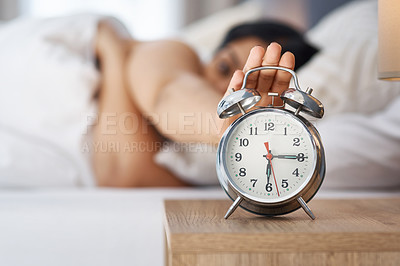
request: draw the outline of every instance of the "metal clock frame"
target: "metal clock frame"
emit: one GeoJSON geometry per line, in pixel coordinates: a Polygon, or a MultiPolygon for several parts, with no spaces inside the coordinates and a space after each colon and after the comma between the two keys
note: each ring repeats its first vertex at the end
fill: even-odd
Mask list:
{"type": "Polygon", "coordinates": [[[228,196],[235,202],[228,211],[224,218],[228,218],[233,211],[239,206],[246,210],[259,215],[271,216],[287,214],[302,207],[311,218],[316,219],[311,210],[307,207],[306,202],[310,201],[319,189],[325,176],[326,163],[325,162],[324,150],[319,133],[313,125],[301,116],[293,114],[294,112],[284,109],[275,109],[266,107],[254,110],[247,113],[236,120],[228,127],[223,136],[218,147],[217,166],[217,171],[220,184],[228,196]],[[238,188],[229,175],[226,164],[226,146],[234,128],[240,124],[244,120],[256,114],[267,110],[274,112],[280,112],[286,115],[289,114],[292,118],[297,120],[304,125],[308,132],[316,152],[314,160],[314,171],[306,186],[293,196],[280,202],[273,203],[254,200],[252,196],[238,188]]]}
{"type": "Polygon", "coordinates": [[[282,67],[272,66],[264,66],[252,69],[246,72],[241,89],[237,91],[232,90],[233,93],[225,97],[221,101],[218,106],[217,112],[220,118],[227,118],[239,113],[243,114],[227,128],[219,144],[218,149],[216,166],[219,182],[227,194],[234,202],[229,209],[225,216],[226,220],[239,205],[246,210],[257,214],[270,216],[286,214],[302,207],[312,220],[316,218],[306,203],[311,200],[319,189],[325,176],[326,166],[324,150],[319,133],[315,127],[307,120],[298,114],[302,111],[317,118],[322,118],[324,114],[324,108],[321,102],[311,95],[313,89],[309,88],[305,91],[301,91],[296,74],[293,70],[282,67]],[[311,177],[305,186],[299,191],[291,197],[277,202],[266,202],[256,199],[252,196],[238,188],[229,175],[226,165],[225,151],[228,140],[234,128],[238,125],[245,119],[260,112],[264,112],[268,109],[288,115],[302,123],[307,130],[313,144],[316,154],[313,164],[314,166],[314,171],[311,177]],[[297,110],[295,112],[285,109],[274,108],[274,106],[264,107],[246,113],[246,110],[255,105],[262,98],[256,90],[246,88],[247,78],[251,73],[267,69],[283,70],[290,73],[293,78],[295,89],[288,89],[282,93],[281,97],[284,101],[284,108],[286,103],[297,110]]]}

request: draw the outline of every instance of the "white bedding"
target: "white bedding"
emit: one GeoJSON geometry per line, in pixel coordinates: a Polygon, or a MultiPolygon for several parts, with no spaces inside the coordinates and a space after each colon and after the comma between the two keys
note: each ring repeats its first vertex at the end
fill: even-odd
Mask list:
{"type": "Polygon", "coordinates": [[[377,0],[359,0],[346,5],[338,9],[327,16],[311,30],[306,35],[310,42],[320,48],[320,52],[298,72],[299,82],[302,87],[311,87],[315,89],[313,94],[323,102],[325,107],[325,120],[337,114],[352,113],[371,115],[383,110],[400,95],[400,82],[379,81],[377,75],[378,35],[377,0]]]}
{"type": "Polygon", "coordinates": [[[0,144],[2,148],[0,154],[0,186],[13,187],[73,186],[92,185],[93,181],[87,153],[81,151],[81,144],[89,123],[88,119],[94,115],[95,107],[92,97],[97,88],[99,76],[94,66],[93,43],[99,17],[94,15],[77,15],[77,16],[49,19],[23,19],[14,21],[2,26],[0,30],[0,144]]]}

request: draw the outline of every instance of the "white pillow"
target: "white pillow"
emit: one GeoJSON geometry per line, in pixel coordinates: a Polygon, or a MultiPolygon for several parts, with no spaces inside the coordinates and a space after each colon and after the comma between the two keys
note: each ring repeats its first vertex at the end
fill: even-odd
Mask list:
{"type": "Polygon", "coordinates": [[[79,168],[69,154],[59,147],[43,139],[25,134],[16,130],[0,126],[0,188],[22,188],[45,187],[68,187],[81,185],[79,168]]]}

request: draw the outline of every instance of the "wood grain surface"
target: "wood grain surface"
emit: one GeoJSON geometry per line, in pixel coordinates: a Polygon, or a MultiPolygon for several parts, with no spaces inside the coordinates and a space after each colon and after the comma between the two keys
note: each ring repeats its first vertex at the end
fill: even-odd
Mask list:
{"type": "Polygon", "coordinates": [[[388,262],[398,263],[393,265],[400,265],[400,198],[388,199],[316,200],[311,201],[309,205],[318,218],[313,222],[301,209],[285,216],[265,217],[254,215],[239,209],[226,221],[223,217],[232,202],[228,200],[170,200],[165,202],[165,229],[167,237],[167,247],[171,265],[215,265],[213,264],[199,264],[199,261],[212,258],[226,262],[235,261],[228,265],[245,265],[249,262],[253,265],[303,265],[295,263],[303,261],[311,262],[308,258],[319,258],[316,262],[336,262],[332,264],[314,264],[318,265],[336,265],[337,259],[346,265],[392,265],[388,262]],[[171,263],[178,260],[185,263],[171,263]],[[240,264],[233,263],[240,261],[244,262],[240,264]],[[374,264],[364,264],[368,262],[374,262],[374,264]]]}

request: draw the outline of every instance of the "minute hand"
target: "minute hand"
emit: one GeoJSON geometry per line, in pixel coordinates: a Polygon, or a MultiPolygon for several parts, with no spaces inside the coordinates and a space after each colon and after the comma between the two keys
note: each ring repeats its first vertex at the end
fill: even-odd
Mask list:
{"type": "MultiPolygon", "coordinates": [[[[297,159],[300,157],[297,155],[274,155],[273,158],[282,159],[297,159]]],[[[302,157],[306,159],[307,158],[309,157],[302,157]]]]}

